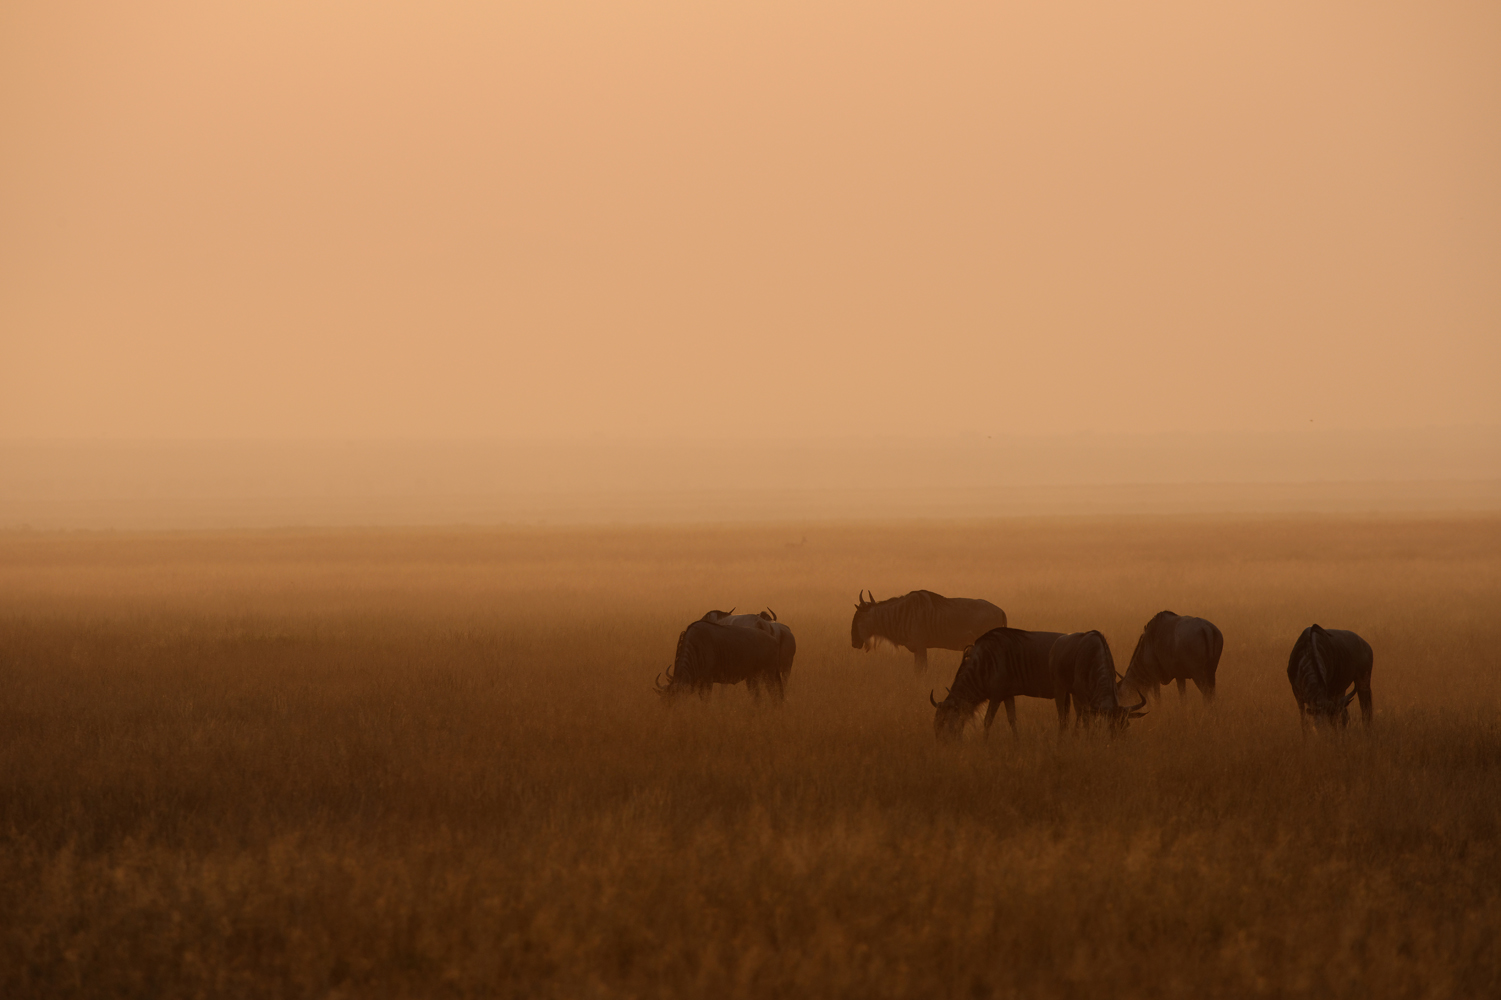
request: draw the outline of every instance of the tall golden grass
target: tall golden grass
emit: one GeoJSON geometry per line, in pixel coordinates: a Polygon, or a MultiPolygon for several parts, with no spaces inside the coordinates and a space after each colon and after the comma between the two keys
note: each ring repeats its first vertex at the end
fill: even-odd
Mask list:
{"type": "Polygon", "coordinates": [[[301,997],[1489,996],[1501,986],[1501,624],[1501,519],[1084,520],[727,528],[3,535],[0,544],[0,996],[301,997]],[[927,691],[951,681],[958,654],[937,652],[928,676],[914,677],[909,654],[851,650],[848,621],[860,587],[884,597],[917,587],[996,600],[1019,628],[1104,631],[1122,668],[1144,620],[1163,608],[1213,619],[1226,635],[1215,708],[1172,691],[1122,738],[1058,732],[1052,702],[1022,700],[1016,741],[1002,728],[953,748],[935,745],[927,691]],[[754,706],[742,688],[663,711],[650,689],[684,624],[712,607],[771,605],[796,630],[799,650],[785,707],[754,706]],[[1285,676],[1286,652],[1310,622],[1359,631],[1374,647],[1375,726],[1304,738],[1285,676]]]}

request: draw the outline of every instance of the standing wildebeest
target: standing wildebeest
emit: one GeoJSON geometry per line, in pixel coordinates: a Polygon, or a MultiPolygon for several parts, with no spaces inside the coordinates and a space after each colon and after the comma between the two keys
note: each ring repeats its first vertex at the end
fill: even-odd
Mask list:
{"type": "Polygon", "coordinates": [[[779,621],[774,611],[768,609],[758,614],[735,615],[733,607],[729,612],[714,610],[705,613],[701,620],[737,627],[756,629],[769,635],[779,643],[779,668],[784,684],[789,677],[796,650],[795,638],[789,626],[779,621]]]}
{"type": "Polygon", "coordinates": [[[1181,699],[1186,696],[1186,681],[1192,678],[1207,704],[1213,701],[1217,666],[1222,652],[1223,640],[1221,632],[1213,623],[1201,618],[1177,615],[1170,611],[1161,611],[1146,624],[1136,646],[1124,678],[1124,688],[1139,694],[1150,694],[1155,702],[1160,699],[1160,686],[1176,680],[1181,699]]]}
{"type": "Polygon", "coordinates": [[[1304,630],[1295,643],[1290,655],[1287,672],[1305,729],[1310,716],[1316,727],[1323,723],[1345,726],[1348,722],[1348,705],[1358,694],[1364,723],[1369,725],[1373,715],[1370,681],[1373,663],[1373,653],[1368,643],[1354,632],[1343,630],[1327,630],[1315,624],[1304,630]],[[1348,696],[1344,693],[1353,682],[1354,689],[1348,696]]]}
{"type": "Polygon", "coordinates": [[[872,594],[868,601],[862,591],[852,621],[852,646],[869,650],[878,638],[913,651],[915,671],[921,672],[927,668],[927,650],[931,648],[963,650],[988,630],[1007,625],[1005,612],[990,602],[978,599],[948,598],[926,590],[917,590],[903,596],[876,602],[872,594]]]}
{"type": "Polygon", "coordinates": [[[1147,698],[1142,694],[1140,702],[1128,708],[1121,705],[1117,675],[1108,643],[1100,632],[1092,630],[1087,632],[1066,634],[1056,640],[1049,651],[1049,666],[1054,680],[1054,696],[1058,712],[1060,731],[1065,728],[1071,699],[1080,724],[1099,718],[1105,719],[1112,729],[1125,728],[1131,718],[1138,718],[1146,713],[1140,711],[1147,698]]]}
{"type": "Polygon", "coordinates": [[[1015,696],[1054,698],[1054,679],[1049,668],[1049,651],[1061,633],[1027,631],[1008,628],[995,628],[979,637],[964,653],[953,683],[943,703],[937,703],[930,691],[930,701],[937,709],[934,721],[935,736],[940,740],[957,739],[981,702],[990,702],[984,720],[984,730],[987,737],[999,706],[1004,704],[1012,734],[1016,735],[1015,696]]]}
{"type": "Polygon", "coordinates": [[[763,684],[769,689],[776,700],[780,701],[783,694],[779,644],[769,635],[753,628],[743,628],[705,621],[698,621],[690,624],[679,636],[673,666],[667,671],[667,684],[658,676],[656,689],[665,704],[670,704],[679,694],[690,691],[707,698],[714,684],[735,684],[744,681],[752,694],[758,698],[763,684]]]}

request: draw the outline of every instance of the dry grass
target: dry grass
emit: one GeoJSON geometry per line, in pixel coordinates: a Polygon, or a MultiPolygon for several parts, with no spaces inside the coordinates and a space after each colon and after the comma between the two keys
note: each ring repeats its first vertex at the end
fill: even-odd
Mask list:
{"type": "Polygon", "coordinates": [[[978,524],[710,529],[0,536],[0,997],[779,996],[1485,996],[1501,987],[1500,723],[1501,520],[1450,520],[1026,521],[978,524]],[[1021,628],[1102,628],[1122,662],[1147,616],[1165,607],[1214,619],[1227,637],[1215,712],[1168,696],[1123,739],[1056,737],[1051,702],[1021,704],[1022,738],[936,747],[926,693],[950,680],[958,654],[938,653],[928,678],[913,678],[908,655],[849,649],[849,608],[861,586],[885,596],[917,586],[996,600],[1021,628]],[[687,619],[728,605],[771,606],[798,631],[799,654],[786,707],[753,710],[742,689],[661,711],[649,688],[687,619]],[[1375,647],[1375,729],[1303,740],[1283,669],[1292,639],[1310,622],[1360,631],[1375,647]]]}

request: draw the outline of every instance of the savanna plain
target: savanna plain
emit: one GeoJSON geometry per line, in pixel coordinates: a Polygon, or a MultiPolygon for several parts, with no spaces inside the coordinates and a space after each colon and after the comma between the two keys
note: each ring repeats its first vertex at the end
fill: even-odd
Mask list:
{"type": "Polygon", "coordinates": [[[125,534],[9,532],[0,539],[0,997],[704,997],[1497,996],[1501,979],[1501,517],[1068,518],[930,523],[125,534]],[[1211,618],[1226,636],[1215,706],[1172,689],[1124,734],[1059,732],[1052,702],[1020,698],[1017,739],[1004,724],[952,747],[935,743],[928,693],[951,682],[959,654],[939,651],[922,677],[904,651],[851,649],[848,627],[858,589],[886,598],[919,587],[995,601],[1018,628],[1104,631],[1122,671],[1144,621],[1161,609],[1211,618]],[[797,632],[798,651],[785,704],[754,703],[742,686],[662,708],[651,687],[687,621],[731,605],[750,612],[768,605],[797,632]],[[1297,632],[1312,623],[1358,631],[1374,646],[1374,725],[1304,736],[1284,671],[1297,632]]]}

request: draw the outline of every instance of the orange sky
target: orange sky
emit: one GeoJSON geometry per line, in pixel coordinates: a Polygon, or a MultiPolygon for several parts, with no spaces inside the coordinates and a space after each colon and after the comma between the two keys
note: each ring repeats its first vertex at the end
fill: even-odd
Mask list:
{"type": "Polygon", "coordinates": [[[1033,3],[621,2],[520,4],[212,3],[91,5],[7,0],[0,24],[0,437],[532,437],[1008,433],[1501,424],[1501,7],[1488,3],[1033,3]]]}

